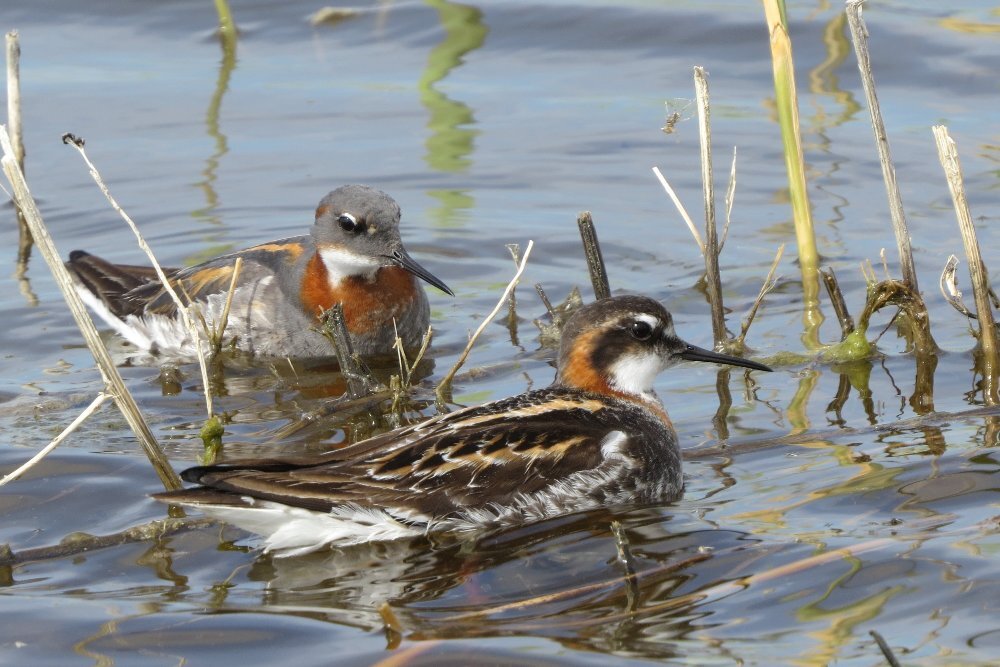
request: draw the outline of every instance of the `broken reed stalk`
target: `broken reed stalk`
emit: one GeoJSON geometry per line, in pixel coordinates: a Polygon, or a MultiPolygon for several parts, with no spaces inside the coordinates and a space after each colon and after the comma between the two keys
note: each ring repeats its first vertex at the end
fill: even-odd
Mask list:
{"type": "Polygon", "coordinates": [[[20,58],[19,34],[15,29],[6,34],[7,117],[7,125],[14,158],[22,172],[24,171],[25,149],[24,150],[21,117],[19,68],[20,58]]]}
{"type": "Polygon", "coordinates": [[[601,300],[611,296],[609,282],[605,265],[596,232],[592,216],[588,210],[579,214],[577,220],[584,248],[588,269],[595,294],[595,300],[601,300]]]}
{"type": "Polygon", "coordinates": [[[83,412],[45,447],[38,452],[25,463],[0,479],[0,487],[17,479],[33,467],[58,446],[72,433],[111,396],[107,393],[101,392],[83,412]]]}
{"type": "Polygon", "coordinates": [[[87,165],[93,179],[112,207],[126,223],[135,235],[138,244],[148,257],[162,285],[175,304],[186,328],[194,343],[202,376],[207,414],[209,418],[214,416],[213,402],[205,352],[202,348],[200,336],[191,313],[191,307],[183,303],[135,223],[111,194],[99,172],[90,160],[84,148],[85,141],[69,132],[62,136],[63,143],[74,147],[87,165]]]}
{"type": "Polygon", "coordinates": [[[4,153],[0,163],[12,187],[15,203],[24,215],[41,254],[48,265],[93,356],[106,386],[138,440],[167,491],[177,489],[182,486],[179,478],[160,449],[149,427],[126,386],[76,290],[73,280],[65,266],[47,230],[21,171],[13,157],[12,147],[5,127],[0,124],[0,144],[4,153]]]}
{"type": "Polygon", "coordinates": [[[965,249],[971,277],[979,328],[979,339],[983,363],[984,397],[988,405],[997,405],[1000,401],[1000,388],[997,383],[1000,372],[1000,359],[995,325],[989,296],[990,286],[987,271],[982,259],[975,229],[965,193],[961,167],[955,142],[951,139],[945,126],[939,125],[932,128],[940,160],[947,180],[965,249]]]}
{"type": "Polygon", "coordinates": [[[833,307],[836,314],[842,330],[842,341],[855,330],[855,324],[853,318],[850,313],[847,306],[834,271],[832,267],[819,270],[825,285],[833,307]]]}
{"type": "Polygon", "coordinates": [[[819,328],[823,320],[819,305],[818,253],[807,187],[801,138],[791,41],[785,21],[783,0],[764,0],[765,16],[769,31],[777,114],[782,137],[798,251],[798,256],[803,282],[803,317],[804,331],[803,342],[808,349],[820,349],[819,328]]]}
{"type": "Polygon", "coordinates": [[[654,166],[652,170],[654,174],[675,206],[694,238],[699,248],[700,252],[704,253],[705,249],[705,244],[696,226],[684,206],[683,206],[675,192],[663,175],[658,167],[654,166]]]}
{"type": "Polygon", "coordinates": [[[846,13],[861,77],[862,85],[869,109],[874,136],[888,199],[891,219],[900,258],[900,269],[903,280],[910,284],[915,293],[919,293],[916,271],[914,265],[909,235],[884,121],[882,116],[874,82],[869,54],[867,28],[861,16],[864,0],[848,0],[846,4],[846,13]]]}
{"type": "MultiPolygon", "coordinates": [[[[24,173],[25,153],[21,117],[20,82],[19,74],[20,54],[19,35],[15,29],[6,34],[7,124],[14,158],[20,170],[24,173]]],[[[17,209],[19,236],[17,262],[19,271],[25,271],[33,242],[32,236],[22,213],[17,209]]]]}
{"type": "Polygon", "coordinates": [[[436,401],[439,409],[443,409],[447,402],[445,397],[450,393],[452,383],[456,374],[465,362],[473,346],[485,328],[494,318],[507,300],[510,293],[515,288],[523,273],[528,259],[533,248],[533,240],[529,240],[516,272],[503,293],[497,304],[471,336],[465,348],[454,365],[442,379],[435,389],[436,401]]]}
{"type": "Polygon", "coordinates": [[[377,384],[365,370],[353,350],[344,315],[342,304],[336,303],[321,314],[320,319],[323,333],[333,344],[341,371],[347,382],[351,398],[360,398],[376,390],[377,384]]]}
{"type": "Polygon", "coordinates": [[[705,218],[705,240],[704,255],[706,274],[706,287],[710,308],[714,343],[716,347],[722,346],[727,340],[719,263],[719,246],[716,226],[713,175],[711,155],[710,112],[708,86],[706,74],[702,67],[694,67],[694,77],[699,133],[705,218]]]}

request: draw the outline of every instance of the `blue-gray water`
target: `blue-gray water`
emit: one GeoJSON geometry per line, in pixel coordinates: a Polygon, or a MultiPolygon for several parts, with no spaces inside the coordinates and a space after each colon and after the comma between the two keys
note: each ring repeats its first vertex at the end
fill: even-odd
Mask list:
{"type": "MultiPolygon", "coordinates": [[[[539,281],[555,300],[577,285],[591,294],[574,218],[581,209],[593,211],[613,288],[661,298],[674,313],[679,334],[702,346],[712,342],[699,251],[649,169],[658,164],[696,220],[702,219],[696,121],[691,118],[692,66],[709,71],[719,210],[733,146],[738,146],[737,191],[721,270],[730,329],[738,330],[780,243],[788,243],[778,288],[766,299],[747,340],[761,357],[802,351],[801,299],[763,10],[757,2],[390,2],[355,5],[356,15],[336,23],[309,24],[322,2],[233,1],[240,33],[234,57],[219,46],[213,2],[19,1],[0,7],[0,29],[19,29],[28,180],[62,255],[78,247],[123,263],[143,258],[61,134],[73,131],[164,263],[175,265],[306,230],[319,197],[340,183],[365,182],[390,192],[403,207],[403,234],[413,255],[456,290],[456,299],[432,292],[436,364],[427,388],[443,375],[514,271],[507,243],[536,243],[518,298],[517,336],[499,319],[475,348],[468,366],[493,372],[459,379],[455,399],[470,404],[548,384],[553,373],[532,321],[545,312],[530,286],[539,281]],[[663,133],[667,103],[683,112],[672,134],[663,133]]],[[[400,544],[279,561],[246,550],[254,541],[236,530],[215,528],[0,569],[0,663],[198,665],[225,660],[311,664],[607,664],[608,655],[637,664],[882,664],[869,630],[881,631],[904,664],[988,664],[1000,651],[995,531],[979,524],[996,514],[998,413],[914,419],[915,363],[892,327],[878,342],[884,358],[847,367],[814,362],[785,365],[747,385],[741,372],[729,375],[732,408],[720,426],[716,368],[688,364],[663,374],[657,384],[690,457],[682,502],[620,513],[568,517],[490,537],[474,545],[400,544]],[[609,524],[621,520],[636,563],[637,584],[626,584],[609,524]],[[385,633],[379,608],[388,603],[402,631],[385,633]],[[764,448],[754,444],[791,434],[797,438],[764,448]],[[822,563],[810,557],[854,549],[822,563]]],[[[967,323],[936,292],[946,257],[963,249],[929,126],[944,122],[957,142],[986,263],[994,267],[1000,190],[999,15],[982,0],[957,9],[931,2],[870,2],[866,9],[875,74],[913,239],[916,264],[941,353],[934,377],[933,410],[950,414],[980,406],[967,323]]],[[[823,262],[835,268],[854,314],[864,301],[863,261],[899,274],[881,175],[840,3],[789,3],[811,198],[823,262]]],[[[17,236],[9,204],[0,231],[8,268],[0,273],[0,471],[10,470],[43,446],[91,401],[102,381],[40,257],[33,256],[25,283],[13,277],[17,236]]],[[[122,419],[109,404],[25,478],[0,489],[0,541],[17,551],[55,545],[72,533],[111,534],[166,515],[148,495],[161,487],[122,419]]],[[[371,426],[336,418],[281,439],[277,434],[329,400],[331,375],[277,365],[231,371],[218,405],[228,418],[224,456],[320,451],[371,426]]],[[[177,469],[195,462],[204,412],[197,369],[185,366],[179,394],[151,367],[121,369],[177,469]]],[[[840,330],[824,297],[823,342],[837,341],[840,330]]],[[[876,335],[892,317],[885,311],[872,324],[876,335]]]]}

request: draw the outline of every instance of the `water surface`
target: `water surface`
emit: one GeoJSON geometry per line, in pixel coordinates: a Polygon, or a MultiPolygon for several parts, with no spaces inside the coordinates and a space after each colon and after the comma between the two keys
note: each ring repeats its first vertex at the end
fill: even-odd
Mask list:
{"type": "MultiPolygon", "coordinates": [[[[662,375],[658,384],[688,455],[686,496],[675,504],[565,517],[463,544],[418,540],[275,561],[254,551],[253,537],[218,526],[0,569],[0,652],[10,664],[204,664],[237,656],[252,663],[385,664],[606,664],[610,655],[624,664],[882,664],[869,630],[881,632],[905,664],[983,664],[1000,652],[995,531],[998,413],[980,408],[967,323],[937,294],[937,277],[948,255],[963,251],[929,126],[945,122],[956,139],[986,261],[997,242],[1000,109],[995,68],[1000,46],[997,11],[981,0],[957,9],[927,2],[878,2],[866,7],[875,73],[913,238],[917,268],[939,346],[931,404],[915,402],[915,362],[891,327],[879,341],[882,358],[846,366],[804,361],[752,376],[689,363],[662,375]],[[611,521],[620,522],[633,562],[631,580],[619,559],[611,521]]],[[[537,282],[556,300],[578,285],[591,297],[575,222],[579,210],[593,211],[614,291],[647,293],[667,303],[683,338],[706,346],[711,338],[699,251],[649,170],[659,164],[696,220],[702,218],[696,123],[685,108],[695,64],[710,72],[717,190],[721,198],[733,145],[738,147],[738,184],[732,225],[721,265],[729,329],[738,330],[780,243],[789,243],[778,287],[767,299],[747,340],[761,359],[803,350],[799,285],[764,20],[757,2],[390,2],[355,5],[352,18],[313,26],[309,20],[323,2],[233,2],[240,35],[235,51],[220,47],[212,3],[188,0],[148,3],[45,0],[4,5],[0,27],[20,30],[27,177],[61,253],[80,247],[122,263],[142,257],[60,134],[73,131],[165,264],[176,265],[306,230],[321,195],[344,182],[365,182],[390,192],[403,206],[403,235],[412,254],[456,291],[456,299],[432,292],[436,363],[417,394],[425,397],[496,300],[515,268],[504,244],[536,242],[519,298],[516,328],[498,319],[475,348],[469,366],[491,372],[460,376],[453,398],[464,405],[550,383],[554,350],[542,347],[533,321],[545,312],[530,286],[537,282]],[[662,132],[669,108],[682,110],[673,133],[662,132]]],[[[836,269],[852,311],[860,311],[866,288],[858,266],[886,249],[890,272],[898,273],[885,198],[852,50],[838,3],[793,2],[789,5],[811,196],[822,255],[836,269]]],[[[10,267],[0,277],[0,421],[8,438],[0,449],[0,469],[9,470],[45,446],[102,388],[99,375],[41,259],[33,256],[25,281],[13,277],[16,233],[9,205],[0,231],[10,267]]],[[[0,491],[0,541],[17,551],[54,546],[73,533],[112,534],[166,515],[148,495],[161,487],[120,416],[109,405],[31,473],[0,491]]],[[[334,373],[273,363],[229,370],[218,404],[227,418],[224,457],[319,451],[386,426],[366,413],[335,413],[303,429],[302,416],[323,410],[340,385],[334,373]]],[[[157,368],[132,365],[121,370],[177,469],[195,463],[204,413],[196,367],[182,366],[179,381],[165,381],[157,368]]],[[[840,331],[826,302],[822,341],[837,341],[840,331]]],[[[876,334],[892,318],[876,316],[876,334]]]]}

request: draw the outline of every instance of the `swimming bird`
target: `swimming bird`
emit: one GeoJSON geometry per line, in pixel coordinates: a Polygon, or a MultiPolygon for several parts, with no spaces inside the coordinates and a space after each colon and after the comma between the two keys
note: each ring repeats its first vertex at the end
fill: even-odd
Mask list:
{"type": "Polygon", "coordinates": [[[596,507],[677,499],[683,488],[680,448],[670,420],[652,385],[658,372],[683,360],[713,362],[769,371],[763,364],[691,346],[676,335],[670,313],[656,300],[641,296],[615,296],[579,308],[563,328],[556,379],[549,387],[442,415],[317,456],[294,458],[241,460],[184,470],[182,478],[201,486],[154,495],[157,500],[195,507],[210,515],[265,536],[265,548],[283,556],[312,552],[328,544],[346,545],[418,535],[431,531],[463,531],[516,524],[596,507]]]}
{"type": "MultiPolygon", "coordinates": [[[[332,357],[332,344],[318,332],[320,312],[341,302],[355,352],[364,356],[391,352],[397,333],[407,349],[418,347],[429,323],[429,302],[418,277],[450,295],[452,290],[408,255],[399,236],[400,207],[388,194],[364,185],[346,185],[333,190],[319,202],[310,234],[273,241],[221,256],[185,269],[164,271],[181,298],[196,301],[211,328],[221,317],[237,257],[244,258],[223,339],[228,345],[234,338],[237,348],[266,357],[332,357]]],[[[144,351],[170,356],[193,357],[196,345],[182,323],[175,304],[151,267],[113,264],[79,249],[71,253],[67,265],[85,302],[120,335],[144,351]]]]}

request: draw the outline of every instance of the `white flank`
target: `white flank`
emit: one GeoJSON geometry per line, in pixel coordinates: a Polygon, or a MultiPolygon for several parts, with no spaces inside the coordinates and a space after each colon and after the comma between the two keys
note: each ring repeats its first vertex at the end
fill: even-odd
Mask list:
{"type": "Polygon", "coordinates": [[[380,262],[375,258],[357,254],[341,248],[324,248],[320,250],[320,255],[328,272],[328,276],[331,286],[336,288],[343,278],[351,276],[362,276],[369,277],[380,268],[380,262]]]}
{"type": "Polygon", "coordinates": [[[610,431],[602,440],[601,445],[601,453],[605,460],[614,460],[619,461],[632,462],[632,460],[624,451],[624,446],[629,437],[622,431],[618,430],[610,431]]]}
{"type": "Polygon", "coordinates": [[[190,505],[209,515],[264,537],[265,551],[272,552],[279,557],[295,556],[317,551],[331,544],[345,546],[374,541],[394,540],[423,534],[423,526],[414,527],[401,522],[383,510],[347,505],[335,507],[330,514],[245,497],[242,499],[253,506],[210,505],[194,503],[190,505]]]}
{"type": "MultiPolygon", "coordinates": [[[[76,284],[76,290],[82,301],[107,324],[128,341],[142,350],[150,350],[154,342],[142,330],[120,319],[112,313],[98,297],[81,285],[76,284]]],[[[138,320],[133,316],[130,320],[138,320]]]]}
{"type": "Polygon", "coordinates": [[[625,355],[611,366],[609,370],[609,384],[614,388],[624,393],[640,396],[648,400],[657,400],[653,388],[654,379],[663,368],[661,357],[651,352],[637,355],[625,355]]]}
{"type": "MultiPolygon", "coordinates": [[[[98,297],[78,284],[77,291],[86,305],[92,310],[118,334],[141,350],[185,359],[196,355],[195,343],[180,317],[156,314],[142,315],[129,315],[122,319],[114,315],[98,297]]],[[[261,331],[267,331],[273,326],[267,315],[267,310],[255,307],[247,301],[252,298],[260,300],[264,288],[273,282],[273,276],[267,276],[254,283],[238,287],[234,293],[232,307],[227,325],[227,336],[237,336],[242,347],[246,347],[249,336],[261,331]],[[248,314],[251,320],[247,321],[248,314]]],[[[221,317],[227,294],[220,292],[208,296],[197,304],[211,329],[221,317]]],[[[199,324],[199,334],[204,335],[199,324]]]]}

